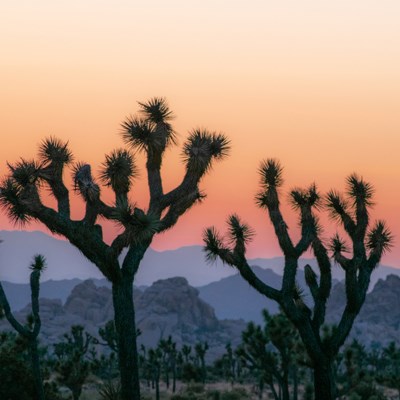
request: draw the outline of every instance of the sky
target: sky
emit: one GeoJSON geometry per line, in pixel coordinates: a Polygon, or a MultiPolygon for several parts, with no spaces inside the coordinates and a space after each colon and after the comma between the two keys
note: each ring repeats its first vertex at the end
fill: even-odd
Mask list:
{"type": "MultiPolygon", "coordinates": [[[[123,145],[120,134],[120,123],[129,115],[138,112],[137,102],[156,96],[166,97],[176,117],[173,121],[181,146],[191,128],[202,127],[224,133],[230,138],[232,147],[230,157],[215,166],[201,184],[208,198],[182,218],[175,228],[153,240],[153,249],[160,250],[201,243],[202,229],[214,224],[223,232],[228,214],[236,212],[256,230],[256,236],[249,248],[249,257],[273,257],[281,254],[266,213],[255,206],[254,198],[259,186],[258,168],[262,159],[278,158],[284,167],[285,184],[282,190],[283,211],[295,238],[298,234],[297,217],[287,204],[287,193],[291,188],[316,182],[322,194],[333,188],[344,191],[346,177],[353,172],[360,174],[375,187],[375,204],[371,217],[386,220],[395,236],[394,248],[383,259],[384,264],[400,267],[400,109],[400,1],[336,0],[275,1],[261,0],[146,1],[62,0],[20,1],[3,1],[0,7],[0,32],[1,50],[0,73],[0,177],[7,173],[6,161],[12,162],[22,157],[30,159],[36,155],[38,142],[51,134],[68,141],[77,161],[88,161],[97,172],[106,153],[123,145]]],[[[163,174],[166,190],[178,184],[184,171],[179,146],[166,153],[163,174]]],[[[134,183],[131,199],[146,208],[147,191],[143,159],[138,158],[142,176],[134,183]]],[[[321,213],[326,239],[337,230],[337,225],[321,213]]],[[[0,229],[19,229],[0,213],[0,229]]],[[[73,197],[74,217],[82,216],[82,202],[73,197]]],[[[115,235],[116,228],[108,223],[105,228],[107,241],[115,235]]],[[[33,223],[21,229],[46,229],[33,223]]]]}

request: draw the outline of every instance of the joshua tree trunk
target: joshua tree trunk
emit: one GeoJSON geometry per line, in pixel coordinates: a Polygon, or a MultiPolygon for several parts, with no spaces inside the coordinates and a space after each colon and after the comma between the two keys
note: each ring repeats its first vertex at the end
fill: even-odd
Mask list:
{"type": "Polygon", "coordinates": [[[336,399],[336,389],[334,375],[333,366],[331,362],[325,362],[315,366],[314,369],[314,380],[315,400],[332,400],[336,399]]]}
{"type": "Polygon", "coordinates": [[[14,329],[29,342],[29,352],[31,357],[32,369],[37,398],[39,400],[44,400],[45,398],[41,373],[40,366],[40,362],[38,350],[37,338],[39,334],[41,326],[41,322],[39,314],[39,301],[40,279],[41,272],[45,269],[45,258],[41,255],[36,255],[30,266],[32,270],[30,277],[31,299],[32,314],[33,318],[32,327],[24,326],[16,320],[12,312],[7,298],[0,281],[0,305],[3,309],[5,316],[14,329]]]}
{"type": "Polygon", "coordinates": [[[36,337],[30,339],[30,352],[32,365],[32,369],[36,390],[36,392],[39,400],[44,400],[45,398],[42,380],[42,376],[40,368],[40,361],[38,351],[38,346],[36,337]]]}
{"type": "Polygon", "coordinates": [[[133,299],[133,284],[132,280],[122,279],[117,283],[113,283],[112,287],[113,301],[115,316],[115,327],[117,332],[119,365],[120,370],[122,395],[122,400],[133,400],[140,399],[140,383],[139,381],[136,336],[135,313],[133,299]]]}

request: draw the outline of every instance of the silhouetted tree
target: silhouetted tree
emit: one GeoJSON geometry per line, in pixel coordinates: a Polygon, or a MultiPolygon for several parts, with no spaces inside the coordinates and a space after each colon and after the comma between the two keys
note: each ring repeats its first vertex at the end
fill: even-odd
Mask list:
{"type": "Polygon", "coordinates": [[[71,218],[69,192],[63,180],[64,167],[71,164],[73,156],[67,144],[55,138],[48,138],[41,143],[39,152],[40,162],[23,159],[9,166],[10,173],[0,185],[0,202],[14,222],[29,223],[32,219],[40,221],[52,231],[65,237],[91,261],[112,284],[112,291],[117,337],[122,396],[124,400],[140,398],[134,305],[132,285],[142,259],[154,236],[172,227],[189,208],[205,197],[198,187],[201,179],[209,171],[214,160],[222,159],[228,153],[229,143],[225,136],[199,129],[192,131],[183,147],[183,159],[187,168],[182,181],[177,187],[165,193],[162,185],[161,168],[165,150],[176,143],[176,134],[170,123],[172,113],[164,99],[155,98],[145,103],[140,103],[141,115],[127,118],[122,124],[122,136],[125,143],[133,150],[144,153],[146,157],[146,167],[150,197],[147,212],[128,201],[128,194],[138,171],[134,157],[128,150],[118,149],[106,156],[100,175],[100,181],[114,192],[116,201],[110,206],[101,200],[100,187],[93,176],[90,165],[80,162],[75,164],[73,170],[74,189],[80,194],[86,205],[85,216],[79,220],[71,218]],[[115,221],[121,226],[122,231],[109,245],[103,240],[102,227],[97,222],[99,218],[115,221]],[[47,185],[57,202],[57,210],[43,204],[40,196],[43,185],[47,185]],[[121,253],[126,247],[127,251],[121,260],[121,253]]]}
{"type": "Polygon", "coordinates": [[[28,347],[28,343],[23,337],[12,332],[0,332],[0,399],[19,400],[32,400],[37,399],[37,391],[35,387],[30,358],[27,353],[28,347]]]}
{"type": "Polygon", "coordinates": [[[246,246],[254,234],[249,226],[241,221],[237,215],[231,215],[228,220],[230,245],[226,243],[214,228],[209,228],[204,231],[205,250],[210,261],[220,258],[224,263],[236,267],[243,278],[260,293],[277,302],[296,327],[313,364],[314,374],[315,395],[317,400],[330,400],[335,398],[336,388],[334,377],[334,360],[348,335],[365,299],[369,284],[371,274],[381,260],[382,255],[391,245],[391,234],[383,221],[376,222],[374,226],[370,228],[369,209],[372,203],[373,187],[355,174],[347,177],[347,198],[333,190],[327,194],[323,206],[330,211],[332,217],[340,222],[351,241],[350,257],[343,255],[349,249],[337,233],[327,247],[320,238],[320,229],[314,210],[322,206],[320,196],[314,183],[307,189],[293,189],[290,193],[291,204],[300,214],[301,237],[298,242],[294,243],[288,232],[288,227],[281,212],[278,189],[283,185],[282,168],[277,160],[269,159],[261,164],[260,170],[262,191],[256,196],[259,207],[267,209],[285,261],[281,289],[276,289],[259,279],[250,267],[246,258],[246,246]],[[333,259],[345,270],[346,304],[340,322],[329,338],[321,339],[321,327],[325,319],[326,302],[329,297],[332,283],[331,266],[328,254],[328,249],[332,251],[333,259]],[[306,305],[296,283],[299,257],[311,247],[319,266],[319,277],[308,264],[305,268],[305,278],[315,304],[313,309],[306,305]]]}
{"type": "Polygon", "coordinates": [[[379,378],[380,382],[398,391],[398,398],[400,398],[400,348],[396,346],[395,342],[391,342],[388,346],[383,349],[382,354],[382,368],[379,372],[379,378]]]}
{"type": "Polygon", "coordinates": [[[265,322],[264,327],[256,325],[252,322],[248,324],[247,328],[242,333],[242,342],[236,350],[236,352],[243,361],[245,366],[253,371],[258,376],[260,389],[263,387],[264,383],[268,384],[276,400],[290,400],[289,383],[290,373],[292,376],[294,385],[292,398],[297,400],[297,360],[295,355],[295,351],[299,339],[296,329],[283,313],[272,316],[264,309],[263,316],[265,322]],[[279,386],[279,392],[276,392],[275,385],[279,386]]]}
{"type": "Polygon", "coordinates": [[[38,348],[38,343],[37,339],[41,326],[41,322],[39,314],[39,302],[40,276],[45,267],[46,263],[45,258],[41,255],[35,255],[31,264],[30,267],[32,271],[30,275],[31,301],[32,313],[28,318],[28,325],[23,325],[16,320],[12,312],[7,298],[0,281],[0,304],[4,314],[8,321],[17,332],[26,340],[29,345],[29,350],[31,358],[32,367],[32,371],[34,379],[37,396],[38,400],[44,400],[45,396],[44,393],[38,348]]]}
{"type": "Polygon", "coordinates": [[[56,369],[59,375],[58,377],[58,381],[66,386],[71,390],[74,400],[78,400],[82,392],[82,387],[90,371],[90,363],[86,358],[90,345],[97,342],[91,335],[84,331],[83,327],[79,325],[73,325],[70,334],[65,334],[63,341],[54,345],[54,353],[57,358],[56,369]]]}
{"type": "Polygon", "coordinates": [[[196,356],[201,372],[202,379],[202,383],[205,384],[207,373],[205,360],[205,356],[209,348],[208,343],[206,342],[202,343],[200,342],[195,344],[195,352],[196,356]]]}

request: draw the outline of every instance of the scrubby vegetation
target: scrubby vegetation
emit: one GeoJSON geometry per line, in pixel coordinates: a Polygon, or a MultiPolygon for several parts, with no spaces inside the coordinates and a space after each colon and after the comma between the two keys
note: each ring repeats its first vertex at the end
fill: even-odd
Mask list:
{"type": "MultiPolygon", "coordinates": [[[[282,314],[271,316],[265,313],[263,327],[250,322],[242,335],[242,343],[235,349],[228,342],[225,352],[219,358],[208,361],[206,343],[199,343],[193,347],[186,345],[179,348],[172,338],[162,339],[154,349],[141,346],[139,370],[143,399],[178,400],[235,400],[248,399],[301,400],[314,399],[313,378],[310,360],[291,322],[282,314]]],[[[121,389],[115,353],[111,348],[104,348],[98,339],[90,335],[80,326],[75,326],[54,346],[38,346],[44,378],[44,395],[46,399],[90,399],[115,400],[121,398],[121,389]]],[[[400,349],[393,343],[385,348],[367,349],[358,342],[354,341],[345,347],[335,360],[334,367],[338,390],[338,399],[366,400],[397,399],[400,394],[399,387],[400,349]]],[[[12,400],[30,400],[37,399],[29,352],[29,344],[22,336],[4,331],[0,336],[0,398],[12,400]]]]}

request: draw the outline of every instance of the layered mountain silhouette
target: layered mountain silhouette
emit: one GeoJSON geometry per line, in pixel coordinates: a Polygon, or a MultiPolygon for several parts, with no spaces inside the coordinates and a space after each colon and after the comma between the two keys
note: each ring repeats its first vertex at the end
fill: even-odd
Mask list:
{"type": "MultiPolygon", "coordinates": [[[[237,344],[240,340],[240,335],[247,323],[239,317],[245,313],[247,321],[253,319],[261,322],[261,309],[267,307],[271,313],[277,310],[276,304],[257,297],[250,287],[243,289],[243,284],[248,285],[238,277],[223,278],[218,284],[208,285],[199,289],[191,287],[185,278],[178,277],[157,281],[145,290],[134,289],[137,325],[142,331],[139,342],[152,347],[161,339],[171,335],[178,344],[193,344],[199,341],[207,341],[211,346],[210,354],[215,356],[221,353],[227,343],[237,344]],[[218,314],[210,302],[204,301],[207,296],[218,306],[218,314]]],[[[98,328],[113,318],[111,288],[101,285],[104,281],[86,280],[75,286],[65,300],[41,298],[40,302],[42,325],[41,337],[44,342],[53,343],[74,324],[82,324],[92,335],[97,335],[98,328]]],[[[352,330],[349,340],[356,338],[368,346],[385,346],[391,341],[400,342],[400,312],[397,306],[400,302],[400,276],[390,275],[384,280],[380,280],[369,294],[352,330]]],[[[333,288],[327,311],[327,323],[337,323],[345,305],[345,292],[343,283],[339,282],[333,288]]],[[[271,271],[255,268],[262,279],[269,279],[269,284],[279,283],[280,277],[271,271]]],[[[30,312],[30,305],[15,314],[20,321],[24,321],[30,312]]],[[[10,329],[8,322],[3,319],[0,323],[0,330],[10,329]]]]}
{"type": "MultiPolygon", "coordinates": [[[[0,231],[0,276],[0,280],[16,283],[29,283],[29,272],[27,268],[31,261],[34,254],[41,253],[47,258],[48,267],[42,277],[42,281],[72,279],[104,279],[96,267],[91,263],[73,246],[68,242],[38,231],[33,232],[21,231],[0,231]]],[[[148,286],[157,280],[178,276],[186,277],[190,285],[198,287],[203,286],[235,274],[236,270],[217,262],[211,265],[206,263],[202,246],[189,246],[172,250],[160,252],[150,249],[145,254],[135,280],[137,286],[148,286]]],[[[249,260],[251,266],[258,266],[264,269],[270,269],[278,275],[282,275],[284,262],[283,256],[269,259],[258,258],[249,260]]],[[[378,280],[390,274],[400,275],[400,269],[385,266],[381,266],[372,274],[371,289],[378,280]]],[[[343,271],[337,266],[333,264],[332,271],[334,279],[340,280],[344,278],[343,271]]],[[[316,268],[315,259],[301,259],[299,263],[301,270],[307,263],[316,268]]]]}

